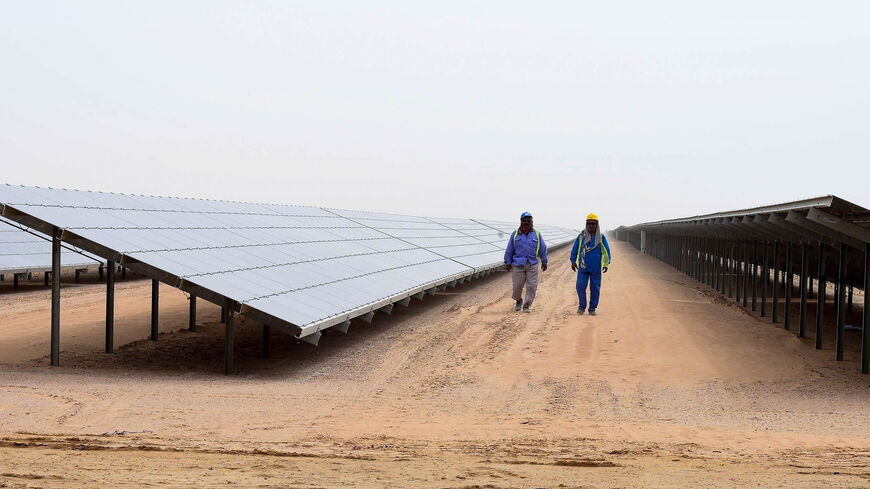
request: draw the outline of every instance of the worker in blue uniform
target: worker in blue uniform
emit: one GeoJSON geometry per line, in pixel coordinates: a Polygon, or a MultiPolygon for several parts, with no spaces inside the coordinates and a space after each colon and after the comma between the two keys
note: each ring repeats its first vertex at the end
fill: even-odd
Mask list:
{"type": "Polygon", "coordinates": [[[521,214],[520,227],[511,234],[504,256],[505,269],[512,273],[512,297],[515,302],[515,311],[530,312],[530,308],[535,298],[538,280],[538,263],[542,264],[539,270],[546,271],[548,261],[546,244],[538,230],[534,228],[532,215],[528,211],[521,214]],[[524,301],[522,295],[524,285],[526,294],[524,301]]]}
{"type": "Polygon", "coordinates": [[[592,213],[587,216],[586,227],[577,238],[573,245],[570,257],[572,270],[577,272],[576,288],[579,300],[578,314],[584,314],[587,308],[586,288],[590,284],[590,293],[588,309],[590,315],[595,315],[599,302],[603,273],[606,273],[611,262],[611,254],[608,241],[599,228],[599,220],[596,214],[592,213]]]}

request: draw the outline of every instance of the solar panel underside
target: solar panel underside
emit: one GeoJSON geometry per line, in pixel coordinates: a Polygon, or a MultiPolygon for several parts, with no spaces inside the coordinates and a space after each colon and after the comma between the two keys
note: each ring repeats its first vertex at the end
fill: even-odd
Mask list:
{"type": "MultiPolygon", "coordinates": [[[[180,280],[174,286],[192,284],[244,305],[242,311],[255,310],[294,326],[302,337],[430,288],[502,265],[504,246],[514,226],[507,223],[461,219],[444,219],[309,207],[160,197],[11,186],[0,186],[0,204],[66,231],[135,262],[141,262],[180,280]]],[[[551,248],[574,238],[573,231],[560,228],[542,228],[542,236],[551,248]]]]}
{"type": "MultiPolygon", "coordinates": [[[[1,274],[26,273],[50,271],[52,267],[51,238],[35,231],[26,231],[13,226],[0,220],[0,270],[1,274]]],[[[68,248],[61,248],[61,268],[88,268],[100,265],[96,260],[68,248]]]]}

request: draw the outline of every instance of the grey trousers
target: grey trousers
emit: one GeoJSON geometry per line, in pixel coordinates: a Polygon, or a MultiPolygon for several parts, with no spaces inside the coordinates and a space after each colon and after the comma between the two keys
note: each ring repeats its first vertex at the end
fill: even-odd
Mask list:
{"type": "Polygon", "coordinates": [[[526,263],[523,267],[513,266],[511,270],[512,284],[512,298],[516,301],[520,301],[523,299],[522,292],[524,284],[526,289],[526,296],[524,304],[530,306],[535,298],[538,281],[538,277],[539,265],[526,263]]]}

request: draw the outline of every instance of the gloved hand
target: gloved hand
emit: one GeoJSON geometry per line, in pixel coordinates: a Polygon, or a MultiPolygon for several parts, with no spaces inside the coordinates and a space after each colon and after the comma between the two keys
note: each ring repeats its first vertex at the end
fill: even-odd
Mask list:
{"type": "Polygon", "coordinates": [[[603,267],[602,269],[602,273],[606,273],[608,271],[608,267],[603,267]]]}
{"type": "Polygon", "coordinates": [[[541,267],[541,271],[546,271],[548,267],[548,264],[546,263],[542,263],[541,267]]]}
{"type": "Polygon", "coordinates": [[[571,265],[572,271],[576,272],[578,268],[576,263],[572,263],[571,265]]]}
{"type": "Polygon", "coordinates": [[[509,263],[506,263],[505,266],[505,270],[507,271],[511,271],[512,267],[513,266],[509,263]]]}

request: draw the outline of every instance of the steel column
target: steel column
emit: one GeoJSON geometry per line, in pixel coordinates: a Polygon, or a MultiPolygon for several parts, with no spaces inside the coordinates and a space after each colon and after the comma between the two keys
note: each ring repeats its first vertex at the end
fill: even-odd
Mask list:
{"type": "Polygon", "coordinates": [[[59,366],[60,317],[60,279],[61,257],[61,242],[60,237],[62,232],[58,227],[53,227],[52,238],[52,271],[51,275],[52,283],[51,310],[50,364],[53,366],[59,366]]]}
{"type": "Polygon", "coordinates": [[[846,244],[841,242],[839,253],[838,276],[837,303],[837,318],[836,341],[836,361],[842,361],[844,357],[845,316],[845,262],[846,244]]]}
{"type": "Polygon", "coordinates": [[[793,279],[792,252],[793,247],[791,241],[786,243],[786,261],[785,270],[786,278],[784,282],[785,290],[785,307],[784,316],[785,314],[784,327],[786,330],[790,330],[791,322],[791,304],[793,288],[793,279]]]}
{"type": "Polygon", "coordinates": [[[799,326],[799,330],[798,334],[800,338],[806,337],[806,319],[807,297],[808,256],[808,246],[806,242],[801,242],[801,258],[800,281],[800,303],[799,326]]]}
{"type": "Polygon", "coordinates": [[[115,269],[114,265],[111,261],[107,261],[106,268],[106,305],[105,338],[105,353],[113,353],[114,321],[114,291],[115,269]]]}
{"type": "Polygon", "coordinates": [[[159,281],[152,279],[151,302],[151,340],[155,342],[158,338],[159,293],[159,281]]]}
{"type": "Polygon", "coordinates": [[[228,375],[233,373],[233,357],[234,335],[234,315],[235,304],[229,299],[227,299],[224,307],[226,311],[225,334],[225,374],[228,375]]]}
{"type": "Polygon", "coordinates": [[[191,295],[189,298],[189,331],[196,332],[196,299],[197,299],[195,295],[191,295]]]}
{"type": "Polygon", "coordinates": [[[816,306],[816,332],[815,345],[816,349],[822,349],[823,345],[823,328],[824,310],[827,296],[826,291],[827,282],[825,274],[826,273],[825,260],[825,245],[820,242],[818,248],[818,282],[816,306]]]}

